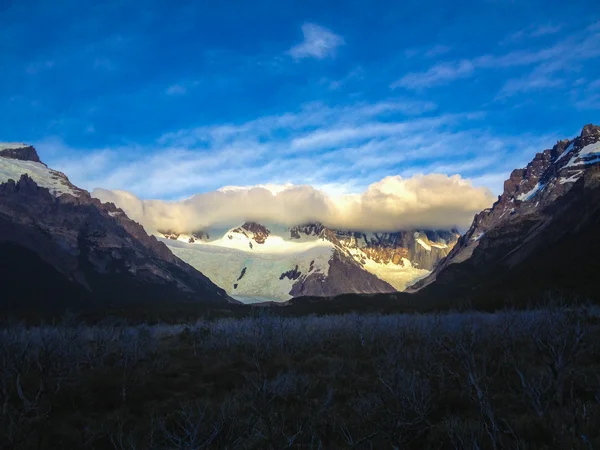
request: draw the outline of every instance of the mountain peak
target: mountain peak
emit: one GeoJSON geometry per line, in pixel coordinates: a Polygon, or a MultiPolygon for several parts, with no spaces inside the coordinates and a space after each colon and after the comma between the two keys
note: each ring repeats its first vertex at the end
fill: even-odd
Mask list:
{"type": "Polygon", "coordinates": [[[471,258],[475,249],[480,247],[489,249],[493,242],[502,242],[498,237],[504,234],[513,236],[514,242],[504,241],[503,245],[508,246],[520,241],[520,237],[511,233],[515,230],[522,229],[533,236],[543,229],[538,230],[531,224],[551,222],[556,211],[556,205],[569,203],[559,199],[566,196],[574,189],[569,198],[586,203],[588,197],[581,195],[584,184],[588,187],[597,184],[589,183],[587,179],[598,177],[588,174],[596,174],[600,165],[600,127],[592,124],[588,124],[583,127],[581,135],[571,140],[561,140],[551,149],[536,154],[532,160],[525,168],[513,170],[509,178],[504,185],[504,191],[492,207],[477,214],[470,228],[453,249],[448,257],[438,266],[433,274],[416,286],[413,290],[417,290],[433,281],[447,267],[455,263],[460,263],[471,258]],[[583,177],[585,183],[577,183],[583,177]]]}
{"type": "Polygon", "coordinates": [[[23,143],[0,143],[0,157],[25,161],[31,161],[43,164],[38,155],[34,147],[23,143]]]}
{"type": "Polygon", "coordinates": [[[599,126],[592,124],[588,124],[583,127],[581,134],[582,137],[597,135],[600,135],[600,126],[599,126]]]}

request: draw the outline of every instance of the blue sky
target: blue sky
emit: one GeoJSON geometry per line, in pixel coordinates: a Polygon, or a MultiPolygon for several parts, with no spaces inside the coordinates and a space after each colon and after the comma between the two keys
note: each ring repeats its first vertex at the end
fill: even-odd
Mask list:
{"type": "Polygon", "coordinates": [[[387,176],[437,173],[458,174],[498,193],[511,170],[528,162],[535,152],[549,147],[558,139],[575,136],[585,123],[600,122],[600,1],[402,1],[232,1],[228,2],[108,0],[104,2],[0,0],[0,140],[34,142],[42,158],[52,167],[65,171],[75,183],[90,190],[97,187],[128,190],[143,198],[177,199],[229,185],[308,184],[332,193],[359,192],[387,176]]]}

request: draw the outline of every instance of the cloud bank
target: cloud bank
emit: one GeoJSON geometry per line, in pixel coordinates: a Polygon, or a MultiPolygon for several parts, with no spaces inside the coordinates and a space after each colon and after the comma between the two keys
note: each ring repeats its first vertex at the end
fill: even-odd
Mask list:
{"type": "Polygon", "coordinates": [[[470,181],[456,175],[429,174],[403,178],[399,176],[390,176],[370,185],[364,192],[356,194],[331,195],[307,185],[228,187],[211,192],[195,195],[188,199],[174,202],[155,200],[143,200],[125,191],[94,190],[92,195],[104,202],[112,202],[125,211],[129,217],[141,223],[147,231],[170,230],[181,232],[204,230],[213,227],[235,226],[247,221],[293,225],[314,222],[320,222],[333,228],[366,231],[392,231],[411,228],[446,229],[455,227],[466,228],[470,223],[474,214],[491,205],[494,199],[492,193],[486,188],[473,186],[470,181]]]}

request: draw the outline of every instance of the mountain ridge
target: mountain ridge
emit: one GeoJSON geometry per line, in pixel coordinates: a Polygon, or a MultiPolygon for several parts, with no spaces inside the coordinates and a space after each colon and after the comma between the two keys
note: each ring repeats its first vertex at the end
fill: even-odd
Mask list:
{"type": "MultiPolygon", "coordinates": [[[[456,246],[431,274],[411,287],[408,292],[422,292],[426,294],[453,288],[457,295],[476,296],[475,291],[489,289],[486,285],[498,285],[507,273],[521,280],[521,275],[515,271],[536,272],[531,282],[541,283],[541,274],[531,267],[533,259],[539,267],[546,267],[548,274],[557,272],[539,259],[539,254],[548,254],[547,247],[555,245],[562,258],[566,254],[570,259],[574,252],[567,249],[566,236],[573,236],[571,245],[585,237],[589,242],[589,249],[579,247],[579,259],[588,261],[598,243],[592,228],[596,225],[596,204],[600,180],[600,127],[588,123],[577,138],[559,141],[552,148],[536,154],[530,163],[523,169],[515,169],[504,185],[504,190],[492,207],[477,214],[470,228],[459,240],[456,246]]],[[[573,280],[579,279],[574,267],[587,273],[587,268],[575,259],[564,271],[571,274],[573,280]]],[[[557,274],[553,277],[546,276],[548,288],[561,288],[552,278],[564,280],[564,276],[557,274]]],[[[573,285],[574,291],[589,292],[583,279],[579,290],[573,285]]]]}
{"type": "Polygon", "coordinates": [[[39,262],[35,264],[49,274],[44,279],[58,291],[49,290],[49,294],[58,303],[78,308],[95,306],[175,300],[226,304],[234,301],[206,277],[173,255],[168,248],[154,237],[147,235],[142,226],[128,218],[124,211],[109,203],[102,203],[87,192],[72,185],[65,175],[44,165],[33,147],[26,146],[21,149],[4,145],[0,154],[0,253],[4,261],[3,284],[8,286],[0,306],[20,307],[38,305],[48,301],[42,297],[43,289],[29,289],[28,281],[33,275],[27,270],[27,258],[18,255],[35,255],[39,262]],[[23,292],[30,292],[32,298],[23,298],[23,292]],[[60,299],[61,292],[65,295],[65,299],[60,299]]]}
{"type": "Polygon", "coordinates": [[[173,252],[209,276],[236,298],[246,298],[250,301],[285,300],[298,295],[333,295],[351,292],[362,293],[393,292],[404,289],[406,285],[427,274],[441,258],[448,254],[458,237],[458,231],[445,231],[415,230],[385,233],[346,231],[336,230],[319,223],[314,223],[292,226],[248,222],[226,230],[200,230],[189,233],[179,233],[172,230],[162,230],[159,234],[173,252]],[[243,272],[244,276],[240,280],[237,275],[243,272]],[[285,274],[294,274],[292,278],[285,274]]]}

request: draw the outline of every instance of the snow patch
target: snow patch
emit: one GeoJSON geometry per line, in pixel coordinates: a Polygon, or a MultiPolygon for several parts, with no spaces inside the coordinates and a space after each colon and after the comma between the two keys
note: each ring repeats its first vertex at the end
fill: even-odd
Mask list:
{"type": "Polygon", "coordinates": [[[581,176],[583,173],[583,171],[577,171],[576,173],[571,176],[567,178],[561,177],[563,178],[559,178],[559,182],[560,184],[573,183],[577,181],[581,176]]]}
{"type": "Polygon", "coordinates": [[[570,167],[580,165],[587,165],[594,164],[600,162],[600,141],[593,144],[588,145],[583,148],[575,155],[574,155],[564,167],[570,167]]]}
{"type": "Polygon", "coordinates": [[[431,251],[431,246],[419,238],[417,238],[416,241],[418,244],[422,246],[425,250],[430,251],[431,251]]]}
{"type": "Polygon", "coordinates": [[[14,149],[18,149],[28,147],[28,145],[24,143],[12,142],[0,142],[0,150],[14,149]]]}
{"type": "Polygon", "coordinates": [[[522,201],[527,201],[534,197],[538,191],[539,192],[544,186],[545,185],[538,183],[529,191],[521,194],[517,196],[517,200],[522,201]]]}
{"type": "Polygon", "coordinates": [[[555,161],[555,163],[562,159],[562,158],[573,150],[574,146],[574,142],[573,141],[555,161]]]}
{"type": "Polygon", "coordinates": [[[403,265],[399,265],[391,263],[385,264],[377,263],[368,259],[364,266],[366,270],[392,285],[397,291],[402,291],[419,280],[429,275],[430,271],[413,267],[412,263],[407,258],[402,258],[403,265]]]}
{"type": "Polygon", "coordinates": [[[69,184],[66,178],[58,172],[48,168],[43,164],[31,161],[24,161],[0,157],[0,184],[12,179],[17,182],[23,174],[27,174],[41,187],[47,188],[54,195],[58,197],[63,194],[70,194],[78,197],[78,194],[69,184]]]}

